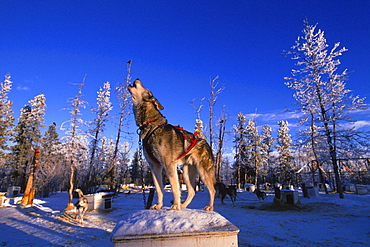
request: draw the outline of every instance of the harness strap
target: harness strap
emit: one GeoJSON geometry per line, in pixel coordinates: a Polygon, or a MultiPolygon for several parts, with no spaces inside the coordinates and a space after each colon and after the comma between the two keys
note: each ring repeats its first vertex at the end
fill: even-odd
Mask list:
{"type": "MultiPolygon", "coordinates": [[[[175,160],[175,161],[180,159],[187,155],[192,149],[196,144],[198,140],[196,137],[198,134],[198,132],[196,132],[193,134],[193,138],[190,139],[191,144],[187,150],[181,155],[176,159],[175,160]]],[[[179,126],[173,126],[173,127],[182,131],[183,132],[183,136],[184,140],[187,140],[187,137],[184,131],[184,128],[179,126]]]]}
{"type": "MultiPolygon", "coordinates": [[[[179,156],[176,160],[178,160],[182,158],[186,155],[193,149],[196,144],[198,140],[196,137],[197,132],[193,134],[194,136],[195,137],[191,139],[191,144],[187,150],[186,151],[186,152],[179,156]]],[[[184,140],[186,140],[186,137],[184,133],[184,140]]]]}
{"type": "Polygon", "coordinates": [[[150,121],[146,123],[145,123],[141,126],[138,128],[141,130],[149,125],[149,124],[154,122],[158,120],[159,119],[154,119],[150,121]]]}
{"type": "MultiPolygon", "coordinates": [[[[163,125],[164,125],[164,124],[156,126],[150,133],[149,131],[149,133],[143,140],[143,144],[145,148],[146,151],[152,160],[157,163],[161,163],[158,160],[153,154],[150,150],[149,146],[148,145],[147,141],[149,138],[155,131],[156,130],[163,125]]],[[[147,123],[145,126],[149,124],[150,123],[154,122],[158,119],[153,120],[147,123]]]]}
{"type": "MultiPolygon", "coordinates": [[[[158,160],[150,150],[150,149],[146,140],[149,139],[149,138],[154,131],[162,125],[158,125],[144,138],[143,143],[144,146],[147,153],[154,162],[159,163],[160,163],[158,160]]],[[[177,158],[176,157],[175,161],[180,159],[187,155],[194,147],[198,141],[198,139],[196,136],[198,135],[198,131],[193,134],[193,138],[190,138],[191,145],[190,145],[186,151],[177,158]]],[[[187,136],[186,135],[183,127],[177,126],[171,126],[183,132],[183,136],[184,140],[187,140],[187,136]]],[[[156,121],[158,119],[155,119],[145,124],[141,127],[140,128],[144,127],[151,123],[156,121]]]]}

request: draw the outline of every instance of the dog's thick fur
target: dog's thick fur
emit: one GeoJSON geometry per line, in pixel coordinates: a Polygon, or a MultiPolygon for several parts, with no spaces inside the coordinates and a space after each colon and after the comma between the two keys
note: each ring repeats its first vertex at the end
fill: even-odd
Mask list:
{"type": "Polygon", "coordinates": [[[84,197],[82,192],[80,189],[76,189],[75,192],[77,192],[79,196],[79,198],[75,205],[76,209],[76,214],[75,219],[81,224],[83,224],[83,218],[86,211],[88,207],[88,202],[87,198],[84,197]]]}
{"type": "Polygon", "coordinates": [[[144,155],[150,166],[153,176],[154,183],[156,188],[158,200],[157,204],[152,206],[151,209],[160,210],[163,205],[163,194],[162,171],[164,167],[171,185],[174,198],[173,204],[171,210],[179,210],[188,206],[192,200],[195,194],[194,190],[197,172],[208,189],[210,198],[209,203],[204,209],[210,211],[214,209],[215,185],[214,158],[211,149],[207,142],[203,139],[198,139],[195,145],[185,156],[181,157],[187,151],[191,144],[190,139],[195,138],[191,133],[179,129],[167,123],[167,119],[158,111],[164,109],[157,99],[153,96],[152,92],[143,86],[140,80],[136,79],[133,84],[128,86],[128,89],[131,94],[133,103],[133,107],[136,123],[140,130],[140,137],[143,141],[144,155]],[[188,190],[187,198],[181,205],[180,196],[181,196],[177,169],[177,165],[183,165],[183,178],[188,190]]]}
{"type": "Polygon", "coordinates": [[[258,188],[256,189],[255,189],[254,193],[256,194],[259,200],[263,199],[261,200],[264,200],[266,197],[266,193],[262,191],[258,188]]]}
{"type": "Polygon", "coordinates": [[[220,193],[221,197],[221,201],[223,205],[224,204],[224,200],[227,194],[229,196],[231,200],[233,205],[235,205],[236,197],[236,187],[235,185],[227,186],[223,183],[221,182],[217,182],[216,184],[216,188],[220,193]]]}

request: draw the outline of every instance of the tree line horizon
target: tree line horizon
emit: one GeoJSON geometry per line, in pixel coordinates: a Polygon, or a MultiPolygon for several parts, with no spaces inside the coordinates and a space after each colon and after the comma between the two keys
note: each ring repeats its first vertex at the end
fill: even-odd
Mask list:
{"type": "MultiPolygon", "coordinates": [[[[234,153],[232,159],[224,155],[225,134],[228,117],[224,106],[217,120],[215,116],[214,107],[225,86],[219,86],[216,76],[210,83],[208,134],[204,130],[204,122],[200,118],[204,97],[196,107],[193,99],[191,103],[196,113],[195,128],[201,138],[207,139],[213,149],[217,180],[229,184],[235,184],[241,189],[246,182],[258,185],[265,183],[299,186],[301,182],[329,184],[338,193],[340,198],[344,198],[343,182],[370,183],[369,132],[355,130],[344,123],[351,123],[351,112],[366,109],[365,99],[351,94],[351,90],[347,89],[348,71],[338,72],[339,58],[347,49],[338,42],[331,48],[327,45],[323,30],[317,30],[317,25],[310,25],[306,19],[304,23],[303,35],[298,37],[291,49],[282,53],[296,62],[290,76],[284,78],[288,87],[294,90],[293,96],[296,102],[296,111],[301,113],[298,123],[302,128],[294,142],[289,133],[288,122],[284,120],[278,122],[279,127],[276,138],[272,136],[271,126],[264,125],[260,134],[254,119],[248,119],[240,112],[232,131],[234,153]],[[302,176],[304,168],[311,176],[302,176]]],[[[65,135],[60,138],[55,124],[45,126],[46,97],[42,94],[37,95],[24,106],[16,124],[13,116],[12,103],[8,98],[12,83],[10,75],[6,75],[1,85],[0,98],[0,186],[2,190],[9,186],[20,186],[26,194],[28,186],[34,188],[39,196],[46,196],[55,191],[68,190],[70,197],[67,205],[71,206],[73,189],[80,188],[86,193],[91,192],[97,185],[106,184],[112,189],[118,189],[121,184],[151,184],[151,176],[147,164],[142,164],[138,149],[131,155],[127,127],[127,121],[131,113],[131,102],[127,87],[131,82],[131,59],[127,64],[127,76],[124,83],[118,83],[114,89],[118,102],[119,112],[117,118],[115,139],[107,138],[104,133],[113,106],[110,99],[112,90],[109,82],[105,82],[97,93],[97,107],[92,109],[95,119],[89,122],[89,127],[84,127],[87,121],[82,119],[81,109],[86,108],[86,102],[82,98],[86,75],[79,85],[77,95],[69,103],[70,119],[60,126],[65,135]],[[41,155],[35,158],[35,149],[41,149],[41,155]],[[41,131],[47,126],[46,132],[41,131]]]]}

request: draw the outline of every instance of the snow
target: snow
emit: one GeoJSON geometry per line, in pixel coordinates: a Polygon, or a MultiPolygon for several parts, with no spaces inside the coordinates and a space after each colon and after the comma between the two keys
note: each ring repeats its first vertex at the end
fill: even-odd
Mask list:
{"type": "Polygon", "coordinates": [[[211,212],[203,210],[189,209],[184,209],[180,211],[170,210],[166,208],[163,210],[156,211],[150,210],[141,210],[131,215],[126,219],[119,222],[115,231],[115,236],[125,235],[126,236],[134,235],[165,234],[187,233],[196,232],[212,231],[219,230],[220,227],[230,228],[230,222],[216,212],[211,212]]]}
{"type": "MultiPolygon", "coordinates": [[[[6,208],[0,208],[0,246],[114,246],[110,241],[110,235],[117,224],[123,219],[139,220],[139,224],[134,226],[127,225],[132,232],[145,233],[143,228],[138,226],[150,226],[151,232],[182,231],[186,228],[188,231],[203,230],[198,227],[205,224],[223,223],[225,218],[241,230],[238,235],[239,246],[370,246],[370,195],[345,194],[345,198],[341,200],[337,194],[321,194],[316,198],[303,198],[300,192],[300,204],[291,206],[277,207],[272,204],[274,196],[270,192],[264,201],[258,199],[256,195],[250,192],[244,192],[238,193],[237,200],[234,207],[229,198],[224,199],[226,204],[221,205],[220,198],[216,198],[215,209],[222,217],[217,218],[215,213],[202,211],[208,200],[208,192],[197,192],[196,196],[188,209],[177,212],[170,211],[168,207],[172,198],[172,193],[165,193],[166,207],[162,210],[149,212],[153,217],[140,217],[143,207],[143,198],[141,193],[133,191],[129,194],[120,194],[113,200],[113,210],[105,212],[93,211],[87,212],[83,225],[76,224],[72,221],[66,220],[61,217],[68,200],[68,194],[64,192],[57,193],[48,198],[35,199],[33,207],[24,208],[15,203],[22,198],[18,197],[8,199],[5,203],[6,208]],[[159,220],[163,216],[169,225],[158,225],[159,220]],[[183,216],[188,216],[189,221],[179,220],[183,216]]],[[[130,222],[123,221],[119,224],[125,224],[130,222]]]]}

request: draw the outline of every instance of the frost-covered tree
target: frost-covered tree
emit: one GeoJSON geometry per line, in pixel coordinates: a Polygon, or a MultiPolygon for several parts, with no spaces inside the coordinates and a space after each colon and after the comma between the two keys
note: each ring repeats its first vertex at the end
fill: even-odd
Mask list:
{"type": "MultiPolygon", "coordinates": [[[[46,100],[43,94],[41,94],[34,97],[34,99],[29,101],[29,105],[25,108],[26,110],[21,115],[20,120],[23,115],[22,124],[16,125],[15,132],[19,134],[15,139],[17,142],[17,137],[22,137],[26,144],[23,148],[27,148],[23,150],[17,150],[28,156],[31,156],[30,160],[26,160],[25,165],[25,172],[28,172],[28,177],[27,182],[24,189],[24,194],[21,203],[23,204],[27,203],[30,192],[34,184],[34,176],[36,169],[36,164],[38,160],[36,156],[36,149],[40,149],[41,145],[41,128],[45,126],[44,121],[45,121],[44,117],[46,109],[46,100]],[[23,135],[23,130],[27,134],[23,135]],[[28,148],[27,141],[28,142],[30,150],[28,148]]],[[[21,148],[18,141],[16,147],[21,148]]]]}
{"type": "Polygon", "coordinates": [[[130,160],[129,157],[130,153],[129,144],[130,143],[126,142],[121,145],[119,155],[118,162],[116,168],[117,180],[117,184],[128,184],[131,180],[129,169],[129,164],[130,160]]]}
{"type": "Polygon", "coordinates": [[[195,111],[197,116],[196,120],[196,124],[195,125],[194,130],[199,138],[205,138],[204,134],[203,133],[203,121],[201,119],[201,110],[203,106],[203,102],[205,98],[202,98],[198,106],[195,106],[195,99],[193,99],[190,103],[193,107],[195,111]]]}
{"type": "Polygon", "coordinates": [[[291,152],[292,142],[291,136],[289,133],[288,122],[286,121],[282,121],[278,122],[279,126],[277,140],[277,144],[278,158],[280,166],[280,174],[281,182],[287,186],[289,186],[294,178],[295,171],[295,167],[293,157],[291,152]]]}
{"type": "Polygon", "coordinates": [[[21,109],[20,117],[18,118],[18,122],[14,130],[14,134],[13,141],[14,145],[11,147],[12,153],[12,159],[14,163],[13,167],[12,176],[12,185],[19,185],[23,188],[25,186],[25,182],[28,164],[28,163],[32,158],[31,141],[30,134],[31,130],[29,127],[30,123],[29,119],[31,118],[31,108],[28,104],[21,109]]]}
{"type": "MultiPolygon", "coordinates": [[[[310,159],[306,161],[312,173],[312,181],[314,185],[316,184],[315,177],[315,173],[318,169],[320,177],[320,182],[324,184],[325,182],[323,174],[321,168],[321,164],[326,160],[331,158],[326,154],[328,154],[327,149],[325,143],[325,139],[323,139],[323,135],[320,134],[320,127],[316,126],[314,119],[314,114],[310,114],[311,116],[309,123],[309,127],[306,129],[301,131],[301,136],[302,144],[300,148],[305,150],[305,155],[310,159]]],[[[325,185],[325,189],[327,193],[327,189],[325,185]]]]}
{"type": "Polygon", "coordinates": [[[214,107],[217,101],[218,95],[224,90],[224,86],[219,87],[218,82],[218,76],[216,76],[211,82],[210,84],[211,90],[210,96],[208,100],[209,106],[209,143],[213,151],[214,138],[213,123],[214,117],[214,107]]]}
{"type": "Polygon", "coordinates": [[[238,189],[240,189],[243,182],[245,182],[244,178],[245,170],[248,161],[248,157],[246,151],[245,129],[245,124],[246,118],[241,111],[238,115],[237,120],[237,124],[234,128],[234,141],[233,139],[235,151],[236,178],[238,189]]]}
{"type": "Polygon", "coordinates": [[[222,166],[223,168],[221,176],[221,181],[223,181],[227,183],[233,184],[233,180],[234,178],[233,174],[235,173],[235,167],[233,167],[232,162],[231,162],[229,157],[224,157],[222,160],[223,165],[222,166]]]}
{"type": "Polygon", "coordinates": [[[98,149],[99,145],[100,136],[103,132],[107,121],[108,121],[109,113],[112,109],[112,105],[110,99],[110,82],[105,82],[103,86],[97,93],[98,94],[97,101],[97,108],[93,108],[92,111],[97,115],[93,123],[94,128],[90,131],[93,137],[91,144],[89,172],[87,179],[88,179],[87,183],[88,187],[98,184],[98,179],[96,176],[97,172],[100,168],[99,167],[99,161],[95,160],[96,153],[98,149]]]}
{"type": "Polygon", "coordinates": [[[31,137],[32,139],[32,143],[36,146],[40,147],[41,143],[42,132],[41,128],[45,127],[46,125],[44,124],[45,118],[44,118],[46,111],[46,100],[45,95],[41,94],[36,96],[35,97],[34,99],[29,101],[29,105],[31,106],[31,114],[32,118],[31,119],[32,133],[31,137]]]}
{"type": "Polygon", "coordinates": [[[82,89],[86,79],[86,74],[82,81],[79,85],[79,89],[76,98],[71,100],[71,106],[70,110],[71,118],[70,120],[63,123],[61,129],[65,131],[65,136],[61,139],[64,141],[62,150],[65,156],[66,162],[70,169],[69,176],[69,200],[67,206],[65,210],[74,209],[73,199],[74,179],[76,166],[80,165],[84,165],[84,158],[87,151],[86,142],[86,134],[81,127],[85,122],[80,118],[81,112],[80,108],[86,108],[86,102],[82,98],[82,89]]]}
{"type": "Polygon", "coordinates": [[[13,183],[20,185],[23,189],[25,185],[27,171],[32,163],[34,152],[34,148],[40,148],[41,142],[41,128],[45,126],[44,123],[45,120],[44,117],[46,109],[46,100],[43,94],[34,97],[34,99],[29,101],[27,105],[21,109],[21,113],[17,124],[14,129],[14,136],[12,141],[15,143],[12,147],[12,153],[14,164],[13,179],[14,179],[13,183]]]}
{"type": "Polygon", "coordinates": [[[226,107],[224,105],[222,108],[222,113],[218,121],[219,133],[218,132],[217,147],[216,156],[215,160],[216,176],[216,180],[219,181],[220,181],[220,179],[222,171],[222,167],[223,161],[222,163],[223,157],[223,148],[225,140],[226,124],[228,118],[224,108],[226,107]]]}
{"type": "Polygon", "coordinates": [[[131,68],[132,62],[130,59],[127,63],[127,75],[124,83],[118,83],[115,90],[119,104],[119,108],[120,110],[118,119],[119,121],[117,129],[117,133],[114,150],[113,156],[110,162],[110,166],[109,170],[111,179],[110,186],[118,186],[120,178],[120,165],[122,161],[120,161],[120,151],[119,149],[121,145],[121,139],[124,127],[127,122],[127,116],[131,113],[129,108],[130,104],[130,94],[128,90],[128,86],[131,80],[131,68]]]}
{"type": "Polygon", "coordinates": [[[8,149],[7,141],[8,141],[11,135],[11,129],[14,125],[14,117],[11,115],[13,114],[12,107],[12,103],[13,102],[8,99],[8,94],[11,90],[12,84],[10,74],[6,75],[4,80],[0,85],[0,158],[2,154],[1,150],[2,151],[8,149]]]}
{"type": "Polygon", "coordinates": [[[99,151],[96,156],[96,160],[99,165],[95,167],[96,171],[97,174],[101,174],[100,176],[96,176],[96,183],[99,184],[105,184],[109,185],[112,189],[114,188],[113,179],[114,171],[110,165],[114,155],[114,141],[104,136],[105,137],[102,137],[100,142],[101,144],[98,150],[100,150],[99,151]]]}
{"type": "Polygon", "coordinates": [[[139,156],[139,152],[140,151],[136,150],[133,157],[130,167],[130,171],[131,183],[133,183],[137,185],[141,184],[141,166],[139,156]]]}
{"type": "Polygon", "coordinates": [[[351,90],[347,90],[345,81],[348,80],[348,71],[345,70],[340,73],[337,72],[340,62],[337,57],[342,55],[347,49],[343,47],[339,49],[340,43],[336,43],[331,50],[328,46],[322,30],[316,30],[316,25],[311,26],[306,19],[303,32],[303,36],[298,37],[296,43],[291,49],[291,51],[285,51],[286,55],[291,55],[293,60],[297,60],[298,69],[292,69],[292,77],[286,77],[286,85],[295,90],[294,98],[303,114],[302,123],[306,122],[313,116],[315,125],[319,127],[326,138],[327,149],[333,166],[338,190],[340,198],[344,197],[340,180],[338,166],[338,160],[339,140],[340,136],[346,136],[347,129],[345,129],[343,124],[350,122],[350,114],[353,110],[365,108],[364,98],[352,95],[351,90]]]}
{"type": "Polygon", "coordinates": [[[268,177],[268,173],[272,168],[272,163],[271,159],[272,159],[271,155],[273,151],[275,139],[272,136],[272,129],[271,127],[267,125],[263,125],[262,127],[261,138],[261,149],[262,157],[263,169],[261,172],[264,177],[268,177]]]}
{"type": "Polygon", "coordinates": [[[40,144],[42,135],[41,128],[45,127],[44,122],[45,121],[44,117],[46,109],[46,100],[43,94],[35,96],[34,100],[30,100],[26,106],[21,109],[21,113],[19,118],[18,123],[14,130],[15,136],[13,141],[18,144],[21,143],[28,142],[30,148],[33,147],[40,147],[40,144]]]}
{"type": "Polygon", "coordinates": [[[43,197],[47,197],[52,192],[62,189],[61,185],[65,179],[65,174],[66,170],[63,161],[63,157],[61,153],[60,154],[61,145],[58,134],[56,124],[54,123],[49,126],[44,135],[42,139],[42,149],[40,165],[37,170],[35,176],[37,193],[43,197]]]}
{"type": "Polygon", "coordinates": [[[247,124],[245,132],[246,144],[246,150],[248,154],[249,160],[250,163],[253,168],[253,170],[249,171],[247,174],[254,177],[254,184],[257,186],[259,183],[258,178],[259,174],[259,170],[262,164],[261,149],[261,139],[258,133],[258,131],[254,121],[252,120],[248,120],[248,124],[247,124]]]}

